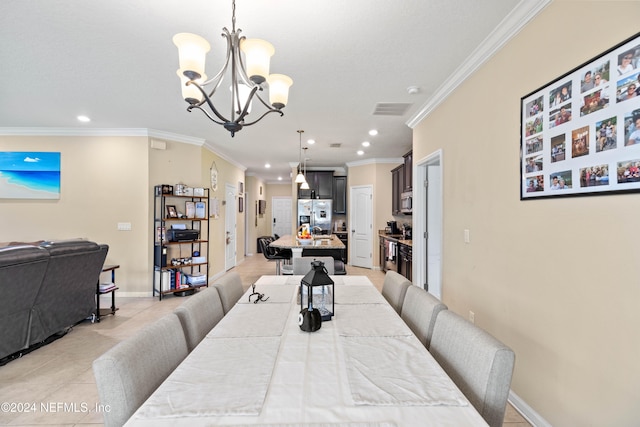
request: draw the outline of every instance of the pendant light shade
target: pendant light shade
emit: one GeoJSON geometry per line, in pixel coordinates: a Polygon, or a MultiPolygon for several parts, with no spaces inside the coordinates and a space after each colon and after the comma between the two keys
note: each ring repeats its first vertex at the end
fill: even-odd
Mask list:
{"type": "Polygon", "coordinates": [[[245,54],[246,66],[246,71],[251,81],[257,84],[263,83],[269,75],[270,60],[275,52],[275,50],[272,44],[266,41],[259,39],[242,39],[240,47],[245,54]]]}
{"type": "Polygon", "coordinates": [[[299,156],[298,171],[297,175],[295,179],[295,183],[300,184],[306,185],[308,187],[304,188],[305,187],[301,186],[302,189],[307,189],[309,188],[307,183],[305,177],[302,172],[302,156],[301,158],[302,153],[301,136],[304,131],[305,130],[298,130],[299,136],[299,156]]]}
{"type": "MultiPolygon", "coordinates": [[[[304,176],[301,171],[301,169],[299,169],[295,181],[297,183],[302,183],[306,184],[306,181],[304,176]]],[[[303,188],[302,186],[301,188],[303,188]]]]}
{"type": "Polygon", "coordinates": [[[178,33],[173,38],[173,43],[177,46],[179,55],[179,69],[190,74],[186,75],[193,79],[200,79],[205,73],[205,63],[206,53],[210,51],[210,44],[202,37],[195,34],[187,33],[178,33]]]}

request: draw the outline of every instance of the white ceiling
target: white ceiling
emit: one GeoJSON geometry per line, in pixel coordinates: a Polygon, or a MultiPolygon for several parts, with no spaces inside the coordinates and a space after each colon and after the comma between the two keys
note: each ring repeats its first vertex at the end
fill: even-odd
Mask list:
{"type": "Polygon", "coordinates": [[[220,126],[211,122],[199,111],[188,113],[180,94],[177,52],[171,37],[178,32],[193,32],[206,38],[213,47],[207,58],[207,74],[213,77],[221,66],[226,49],[221,33],[223,27],[231,28],[231,0],[1,0],[0,19],[0,134],[38,132],[32,128],[60,128],[73,132],[84,129],[149,129],[158,140],[171,134],[203,141],[223,156],[246,168],[246,172],[271,182],[280,176],[289,181],[290,163],[299,161],[298,129],[305,129],[303,143],[310,137],[318,141],[307,150],[307,168],[344,167],[345,163],[399,157],[412,147],[410,127],[462,79],[532,17],[549,0],[236,0],[236,25],[246,37],[266,39],[277,48],[271,62],[271,73],[288,74],[294,81],[283,118],[271,113],[257,124],[243,129],[233,138],[220,126]],[[403,116],[373,115],[377,103],[407,103],[411,105],[403,116]],[[365,139],[372,143],[362,156],[355,154],[365,139]],[[79,123],[75,117],[83,113],[93,120],[87,124],[79,123]],[[419,87],[419,94],[408,95],[408,86],[419,87]],[[371,138],[367,132],[374,127],[380,135],[371,138]],[[341,144],[340,148],[329,148],[329,144],[341,144]]]}

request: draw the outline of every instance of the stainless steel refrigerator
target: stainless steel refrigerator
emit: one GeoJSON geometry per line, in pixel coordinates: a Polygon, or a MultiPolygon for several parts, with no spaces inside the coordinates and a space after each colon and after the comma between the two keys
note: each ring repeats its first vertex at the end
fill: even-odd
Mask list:
{"type": "Polygon", "coordinates": [[[331,234],[332,226],[332,199],[298,199],[298,212],[297,221],[298,227],[303,224],[307,223],[312,230],[314,226],[322,229],[322,231],[316,230],[315,234],[331,234]]]}

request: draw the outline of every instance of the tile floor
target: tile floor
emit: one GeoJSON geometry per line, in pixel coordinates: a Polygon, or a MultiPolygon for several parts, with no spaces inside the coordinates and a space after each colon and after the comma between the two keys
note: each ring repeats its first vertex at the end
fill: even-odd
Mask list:
{"type": "MultiPolygon", "coordinates": [[[[100,323],[83,322],[77,325],[65,336],[48,345],[0,367],[0,425],[17,426],[31,426],[42,425],[66,427],[91,425],[100,426],[103,422],[91,365],[93,360],[120,341],[134,334],[139,329],[161,317],[183,302],[184,298],[170,296],[160,301],[156,298],[120,298],[116,297],[116,304],[119,309],[115,316],[104,317],[100,323]]],[[[247,287],[263,274],[275,274],[275,265],[257,253],[255,256],[247,257],[232,270],[238,272],[247,287]]],[[[385,276],[383,272],[347,266],[348,274],[366,274],[380,290],[385,276]]],[[[509,404],[504,422],[506,427],[525,427],[530,426],[509,404]]],[[[111,303],[105,299],[104,306],[111,303]]]]}

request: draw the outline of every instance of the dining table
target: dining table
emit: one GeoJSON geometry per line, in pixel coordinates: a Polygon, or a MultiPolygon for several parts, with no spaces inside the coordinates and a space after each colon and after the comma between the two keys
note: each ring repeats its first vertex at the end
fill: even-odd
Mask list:
{"type": "Polygon", "coordinates": [[[303,276],[261,276],[219,322],[130,418],[125,426],[273,426],[343,427],[468,426],[488,426],[483,419],[401,318],[365,275],[331,276],[333,282],[334,316],[314,332],[304,332],[299,326],[298,319],[301,308],[300,292],[306,289],[300,285],[303,276]]]}

